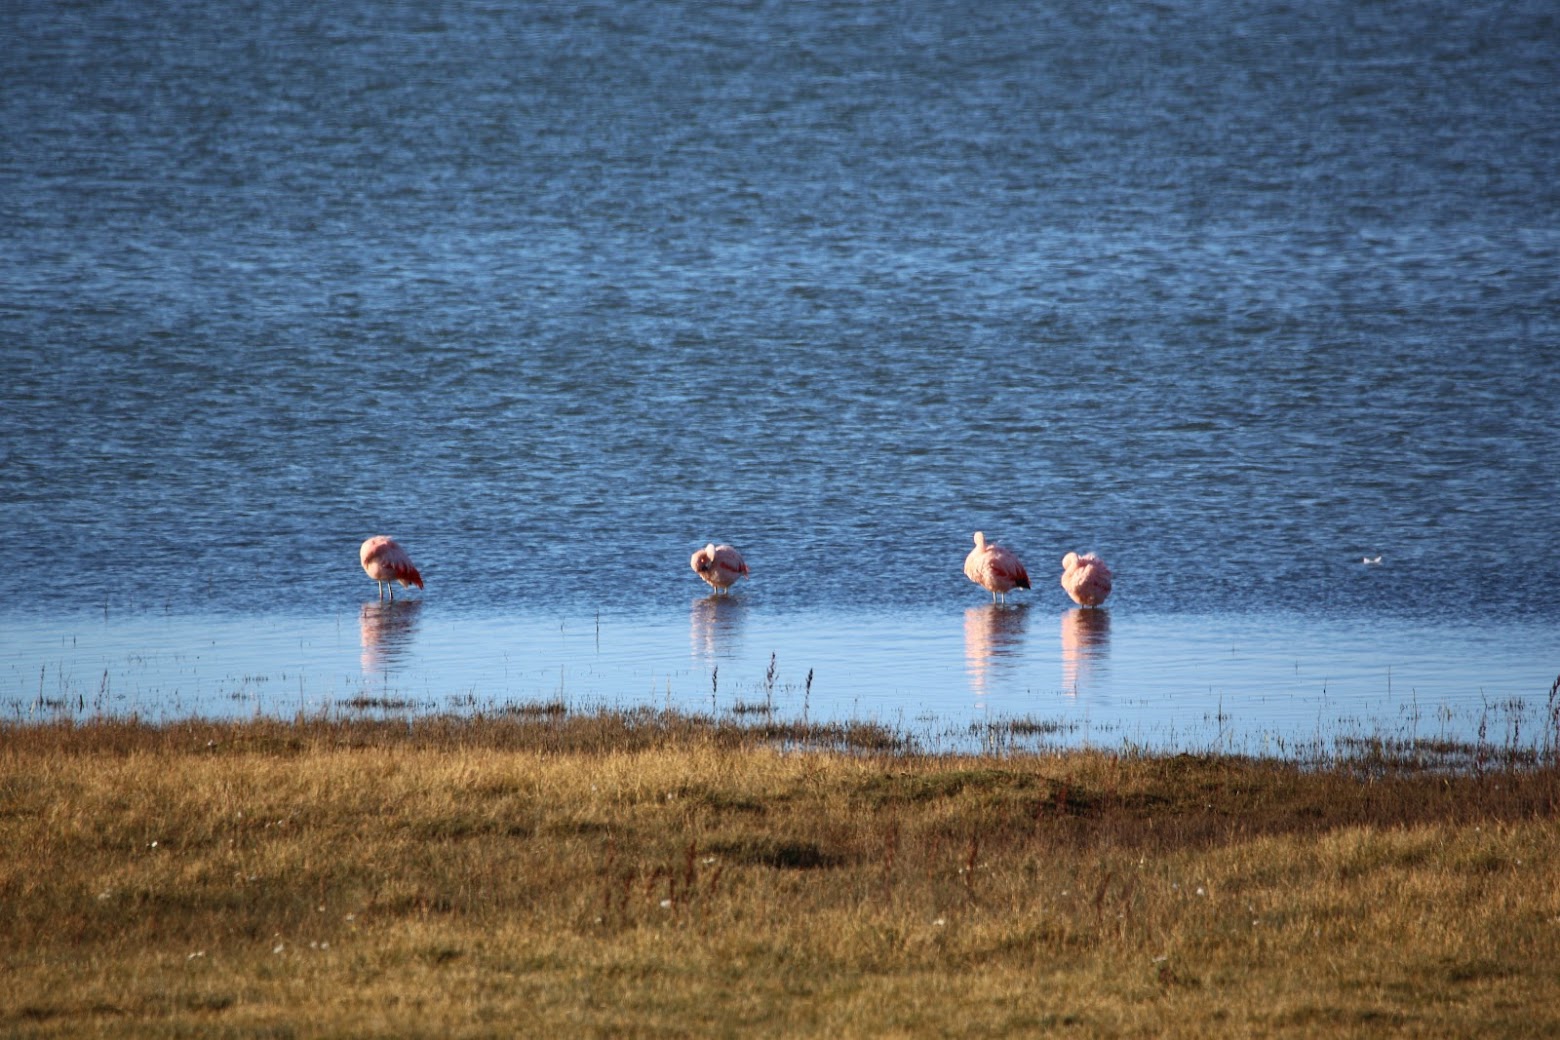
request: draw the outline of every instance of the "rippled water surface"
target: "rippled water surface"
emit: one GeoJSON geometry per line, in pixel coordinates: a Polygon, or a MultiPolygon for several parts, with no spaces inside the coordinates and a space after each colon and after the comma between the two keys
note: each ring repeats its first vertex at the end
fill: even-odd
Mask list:
{"type": "Polygon", "coordinates": [[[1299,741],[1328,726],[1400,731],[1408,714],[1477,720],[1512,699],[1541,715],[1560,664],[1560,422],[1560,26],[1552,4],[909,4],[309,5],[20,3],[0,10],[7,88],[0,96],[0,504],[10,591],[0,608],[0,708],[188,713],[392,703],[441,709],[532,700],[819,712],[951,727],[992,713],[1066,719],[1095,732],[1170,744],[1198,725],[1299,741]],[[977,528],[1020,552],[1036,582],[1017,608],[995,612],[959,568],[977,528]],[[355,557],[359,541],[392,533],[417,559],[428,586],[380,612],[355,557]],[[1073,614],[1055,579],[1067,550],[1101,552],[1118,576],[1106,615],[1073,614]],[[729,604],[706,601],[686,559],[709,539],[741,546],[754,573],[729,604]]]}

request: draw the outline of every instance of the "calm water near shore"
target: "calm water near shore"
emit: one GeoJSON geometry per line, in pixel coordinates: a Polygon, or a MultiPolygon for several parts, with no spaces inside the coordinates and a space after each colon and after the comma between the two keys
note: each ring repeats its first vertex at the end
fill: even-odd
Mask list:
{"type": "Polygon", "coordinates": [[[329,617],[84,616],[8,625],[16,640],[3,663],[0,710],[10,719],[105,713],[160,718],[328,713],[412,716],[441,712],[654,707],[750,720],[878,721],[932,749],[970,748],[1017,724],[1013,746],[1097,746],[1291,755],[1354,738],[1540,746],[1552,736],[1554,703],[1546,696],[1560,640],[1549,627],[1513,624],[1499,634],[1461,626],[1312,622],[1233,615],[1166,615],[978,604],[950,610],[846,613],[768,612],[737,597],[693,599],[685,616],[472,617],[446,611],[435,601],[367,602],[329,617]]]}
{"type": "Polygon", "coordinates": [[[1058,721],[1057,741],[1276,749],[1349,732],[1493,738],[1537,739],[1560,659],[1560,125],[1560,28],[1552,2],[1278,5],[1235,3],[379,4],[64,4],[19,0],[0,9],[7,86],[0,94],[0,514],[9,592],[0,605],[0,708],[15,718],[53,712],[433,711],[559,702],[871,718],[932,735],[1004,717],[1058,721]],[[400,539],[428,578],[427,592],[379,609],[356,562],[359,541],[382,532],[400,539]],[[1018,551],[1037,587],[999,611],[959,571],[975,529],[1018,551]],[[1055,582],[1063,553],[1095,550],[1119,576],[1106,614],[1075,615],[1055,582]],[[729,604],[706,601],[686,559],[709,539],[738,544],[754,573],[729,604]]]}

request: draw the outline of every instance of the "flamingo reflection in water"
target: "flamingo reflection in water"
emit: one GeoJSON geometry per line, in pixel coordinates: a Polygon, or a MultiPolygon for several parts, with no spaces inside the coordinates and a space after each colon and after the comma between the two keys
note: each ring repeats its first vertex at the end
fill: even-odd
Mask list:
{"type": "Polygon", "coordinates": [[[1061,619],[1061,640],[1063,683],[1064,691],[1074,696],[1078,694],[1080,685],[1087,680],[1095,665],[1104,661],[1108,654],[1110,616],[1108,610],[1101,608],[1074,608],[1063,613],[1061,619]]]}
{"type": "Polygon", "coordinates": [[[408,656],[422,603],[420,598],[399,601],[387,600],[364,602],[360,609],[361,666],[364,674],[376,674],[400,663],[408,656]]]}
{"type": "Polygon", "coordinates": [[[1029,605],[1005,605],[998,603],[989,603],[965,610],[964,625],[966,664],[972,692],[977,699],[985,696],[991,671],[1006,659],[1015,658],[1019,653],[1027,625],[1029,605]]]}
{"type": "Polygon", "coordinates": [[[729,657],[733,655],[746,605],[741,598],[717,592],[693,601],[690,611],[690,641],[694,657],[705,660],[713,660],[720,656],[729,657]]]}

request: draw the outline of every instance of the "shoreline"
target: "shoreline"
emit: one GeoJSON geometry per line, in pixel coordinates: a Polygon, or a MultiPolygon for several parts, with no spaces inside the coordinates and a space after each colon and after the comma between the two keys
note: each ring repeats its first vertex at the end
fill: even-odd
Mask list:
{"type": "Polygon", "coordinates": [[[1076,742],[1078,726],[1065,720],[1023,716],[989,718],[964,725],[914,731],[868,719],[817,721],[787,716],[762,702],[744,703],[714,714],[644,706],[578,708],[557,700],[469,708],[465,711],[419,711],[409,702],[363,695],[326,710],[236,717],[196,715],[149,719],[133,714],[73,713],[69,704],[43,703],[38,717],[0,719],[0,735],[61,728],[81,735],[85,744],[123,740],[152,749],[180,734],[209,733],[212,744],[223,738],[256,739],[253,734],[292,734],[289,740],[372,740],[389,746],[432,747],[456,734],[478,746],[604,752],[672,746],[695,740],[733,749],[860,754],[929,759],[1102,756],[1149,761],[1183,757],[1258,762],[1316,770],[1342,769],[1377,774],[1472,773],[1540,769],[1560,765],[1560,707],[1551,691],[1550,726],[1519,741],[1508,726],[1504,740],[1491,740],[1481,725],[1479,739],[1468,741],[1440,737],[1412,738],[1397,734],[1340,733],[1302,743],[1273,742],[1266,754],[1219,746],[1185,747],[1137,744],[1130,740],[1076,742]]]}
{"type": "Polygon", "coordinates": [[[1553,633],[1492,669],[1467,644],[1517,638],[1506,630],[1350,629],[1334,620],[1313,628],[1297,618],[1246,618],[1239,622],[1120,613],[1086,641],[1057,619],[1019,608],[908,615],[849,611],[799,617],[741,608],[708,618],[701,607],[649,617],[456,616],[445,604],[421,601],[411,613],[395,610],[394,624],[376,613],[215,619],[143,617],[76,628],[41,622],[15,631],[0,697],[0,716],[17,721],[106,716],[171,721],[186,717],[419,716],[538,710],[554,703],[572,712],[663,710],[748,721],[874,723],[913,737],[924,749],[960,752],[995,746],[1044,752],[1058,746],[1229,753],[1326,760],[1363,743],[1414,749],[1457,743],[1539,751],[1554,725],[1553,633]]]}

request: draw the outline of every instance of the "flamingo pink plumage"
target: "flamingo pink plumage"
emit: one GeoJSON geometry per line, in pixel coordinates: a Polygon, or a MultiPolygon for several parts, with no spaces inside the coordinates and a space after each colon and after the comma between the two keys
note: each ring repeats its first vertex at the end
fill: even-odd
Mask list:
{"type": "Polygon", "coordinates": [[[385,590],[389,589],[390,597],[393,601],[393,583],[398,581],[403,588],[414,585],[421,589],[424,585],[422,577],[405,550],[390,537],[381,535],[367,539],[360,547],[360,562],[367,575],[378,583],[381,599],[385,594],[385,590]]]}
{"type": "Polygon", "coordinates": [[[749,570],[741,554],[732,545],[711,543],[693,554],[690,561],[692,569],[719,594],[729,590],[740,578],[749,575],[749,570]]]}
{"type": "Polygon", "coordinates": [[[983,532],[974,532],[974,547],[965,559],[964,572],[969,579],[992,593],[994,601],[999,599],[1004,602],[1006,593],[1016,588],[1031,589],[1030,580],[1026,570],[1015,554],[1001,545],[987,542],[983,532]]]}
{"type": "Polygon", "coordinates": [[[1093,553],[1081,555],[1069,552],[1062,560],[1063,571],[1060,582],[1065,591],[1080,606],[1091,607],[1100,606],[1112,590],[1112,574],[1105,562],[1093,553]]]}

